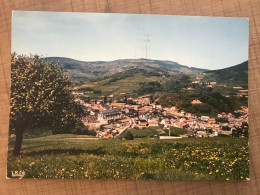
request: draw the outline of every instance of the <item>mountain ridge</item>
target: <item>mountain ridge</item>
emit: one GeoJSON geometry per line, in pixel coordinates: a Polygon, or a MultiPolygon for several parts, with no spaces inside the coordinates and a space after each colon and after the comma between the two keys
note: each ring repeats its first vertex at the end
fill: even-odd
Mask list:
{"type": "Polygon", "coordinates": [[[214,70],[204,71],[205,74],[209,74],[208,75],[205,79],[206,80],[208,79],[218,81],[216,82],[220,82],[224,81],[228,83],[232,83],[238,85],[244,85],[247,89],[248,85],[248,60],[237,65],[222,69],[214,70]]]}
{"type": "Polygon", "coordinates": [[[162,60],[142,59],[144,58],[136,59],[120,59],[112,61],[84,61],[76,60],[71,58],[59,57],[48,57],[44,59],[51,61],[60,62],[68,75],[72,80],[77,81],[90,79],[112,75],[119,72],[123,72],[127,70],[136,69],[143,69],[151,71],[159,72],[165,74],[172,74],[179,73],[190,74],[203,72],[208,69],[202,69],[180,64],[179,63],[167,60],[162,60]]]}

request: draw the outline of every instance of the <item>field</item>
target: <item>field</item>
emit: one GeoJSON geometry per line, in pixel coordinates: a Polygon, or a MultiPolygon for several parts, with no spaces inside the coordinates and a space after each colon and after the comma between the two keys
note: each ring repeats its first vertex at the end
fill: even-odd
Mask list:
{"type": "MultiPolygon", "coordinates": [[[[162,135],[167,135],[169,134],[169,130],[166,130],[162,128],[164,127],[156,126],[158,127],[153,127],[143,128],[140,132],[140,129],[138,128],[129,128],[124,131],[119,137],[122,138],[126,135],[129,130],[133,135],[136,138],[153,137],[155,135],[159,136],[162,135]]],[[[187,133],[187,130],[174,127],[171,127],[171,132],[170,132],[172,136],[178,136],[183,135],[187,133]]]]}
{"type": "Polygon", "coordinates": [[[142,139],[130,140],[98,140],[94,137],[71,135],[52,135],[50,136],[28,139],[24,139],[22,149],[21,157],[12,157],[11,153],[13,149],[13,141],[10,139],[9,146],[7,177],[12,178],[11,171],[25,171],[25,178],[65,178],[88,179],[135,179],[139,180],[144,179],[173,180],[248,180],[249,176],[248,138],[186,138],[175,140],[142,139]]]}
{"type": "MultiPolygon", "coordinates": [[[[142,73],[139,72],[139,73],[134,74],[131,76],[120,79],[114,82],[109,82],[110,79],[102,79],[104,80],[94,82],[86,81],[82,87],[87,86],[85,85],[90,86],[95,89],[97,90],[101,90],[103,94],[110,94],[108,95],[114,94],[118,94],[116,95],[127,93],[133,93],[134,90],[137,90],[138,87],[140,82],[144,82],[159,81],[163,80],[162,77],[163,76],[147,76],[142,73]]],[[[91,95],[90,93],[89,96],[94,97],[95,97],[95,94],[91,95]]],[[[76,87],[75,89],[80,90],[80,87],[76,87]]]]}

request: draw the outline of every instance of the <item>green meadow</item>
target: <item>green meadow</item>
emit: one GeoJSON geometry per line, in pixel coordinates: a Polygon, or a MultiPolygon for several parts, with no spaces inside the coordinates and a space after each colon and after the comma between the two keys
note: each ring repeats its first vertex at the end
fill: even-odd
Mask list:
{"type": "Polygon", "coordinates": [[[248,138],[199,138],[195,139],[191,138],[186,138],[175,140],[164,140],[145,138],[141,138],[133,140],[123,140],[115,139],[111,140],[99,139],[89,136],[61,134],[23,140],[21,157],[12,157],[13,144],[13,140],[10,140],[9,145],[7,176],[12,179],[12,171],[25,171],[25,178],[64,178],[87,179],[116,179],[139,180],[148,180],[152,179],[163,180],[248,180],[249,176],[249,167],[248,138]]]}

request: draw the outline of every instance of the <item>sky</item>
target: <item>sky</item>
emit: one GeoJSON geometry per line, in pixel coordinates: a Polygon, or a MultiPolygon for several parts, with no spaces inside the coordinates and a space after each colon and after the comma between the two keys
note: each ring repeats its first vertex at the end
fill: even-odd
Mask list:
{"type": "Polygon", "coordinates": [[[248,44],[249,22],[247,18],[215,17],[184,16],[164,15],[126,14],[85,13],[65,12],[13,11],[12,24],[12,52],[28,55],[30,54],[51,57],[66,57],[84,61],[110,61],[120,59],[130,59],[143,58],[174,61],[184,65],[201,68],[210,69],[219,69],[236,65],[248,60],[248,44]]]}

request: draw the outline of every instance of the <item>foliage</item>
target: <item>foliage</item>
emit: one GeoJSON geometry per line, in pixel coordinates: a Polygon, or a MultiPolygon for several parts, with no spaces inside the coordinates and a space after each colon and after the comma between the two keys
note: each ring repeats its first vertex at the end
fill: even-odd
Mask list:
{"type": "Polygon", "coordinates": [[[162,95],[159,100],[159,104],[163,106],[164,107],[176,106],[178,107],[183,103],[183,99],[181,99],[179,94],[173,93],[167,93],[163,95],[162,95]]]}
{"type": "Polygon", "coordinates": [[[73,134],[82,135],[89,135],[96,136],[96,132],[93,130],[89,130],[88,127],[84,126],[84,125],[80,120],[75,126],[75,127],[72,131],[73,134]]]}
{"type": "MultiPolygon", "coordinates": [[[[71,131],[84,113],[80,105],[74,102],[73,97],[69,88],[70,84],[68,77],[64,75],[63,71],[58,63],[49,62],[37,56],[29,56],[17,55],[12,53],[11,72],[11,87],[10,110],[10,128],[15,128],[17,141],[17,146],[21,145],[23,132],[25,128],[44,126],[47,126],[54,129],[53,133],[67,133],[71,131]]],[[[18,146],[17,150],[19,150],[18,146]]]]}
{"type": "Polygon", "coordinates": [[[24,136],[25,138],[27,134],[27,137],[42,137],[50,135],[52,135],[52,133],[51,129],[50,129],[47,127],[42,126],[40,127],[34,127],[25,129],[24,136]]]}
{"type": "Polygon", "coordinates": [[[152,82],[141,82],[139,85],[138,94],[141,95],[145,94],[154,93],[161,90],[162,88],[161,89],[161,84],[159,82],[155,81],[150,81],[152,82]]]}
{"type": "Polygon", "coordinates": [[[144,128],[140,130],[139,128],[129,128],[124,131],[120,136],[120,138],[125,136],[127,134],[125,133],[131,132],[133,134],[134,138],[141,138],[150,137],[155,135],[159,135],[158,134],[163,132],[161,127],[147,127],[149,128],[144,128]]]}
{"type": "Polygon", "coordinates": [[[11,76],[12,80],[11,91],[11,98],[10,117],[11,123],[19,120],[28,121],[28,126],[39,126],[48,124],[52,127],[55,127],[57,133],[61,130],[70,128],[76,123],[78,114],[83,114],[80,106],[74,102],[73,97],[69,89],[70,83],[69,79],[64,75],[60,65],[45,61],[37,56],[32,57],[22,56],[16,56],[15,53],[12,57],[12,72],[11,76]]]}
{"type": "Polygon", "coordinates": [[[246,61],[242,63],[235,66],[230,67],[218,70],[214,70],[204,72],[207,73],[207,77],[204,77],[203,81],[214,81],[221,82],[225,81],[226,83],[231,85],[238,86],[244,85],[247,89],[248,85],[248,61],[246,61]]]}
{"type": "Polygon", "coordinates": [[[216,117],[217,113],[225,112],[228,113],[238,109],[243,105],[247,105],[247,101],[243,99],[239,99],[235,97],[226,97],[216,92],[203,92],[203,93],[199,95],[195,95],[185,94],[184,92],[180,92],[178,93],[166,93],[161,96],[159,100],[159,104],[160,104],[164,107],[176,106],[179,109],[189,113],[192,113],[199,116],[204,115],[208,115],[216,117]],[[195,99],[199,99],[202,103],[202,104],[193,105],[192,106],[191,101],[195,99]]]}
{"type": "Polygon", "coordinates": [[[133,134],[129,131],[125,134],[124,138],[127,140],[133,140],[134,138],[133,134]]]}

